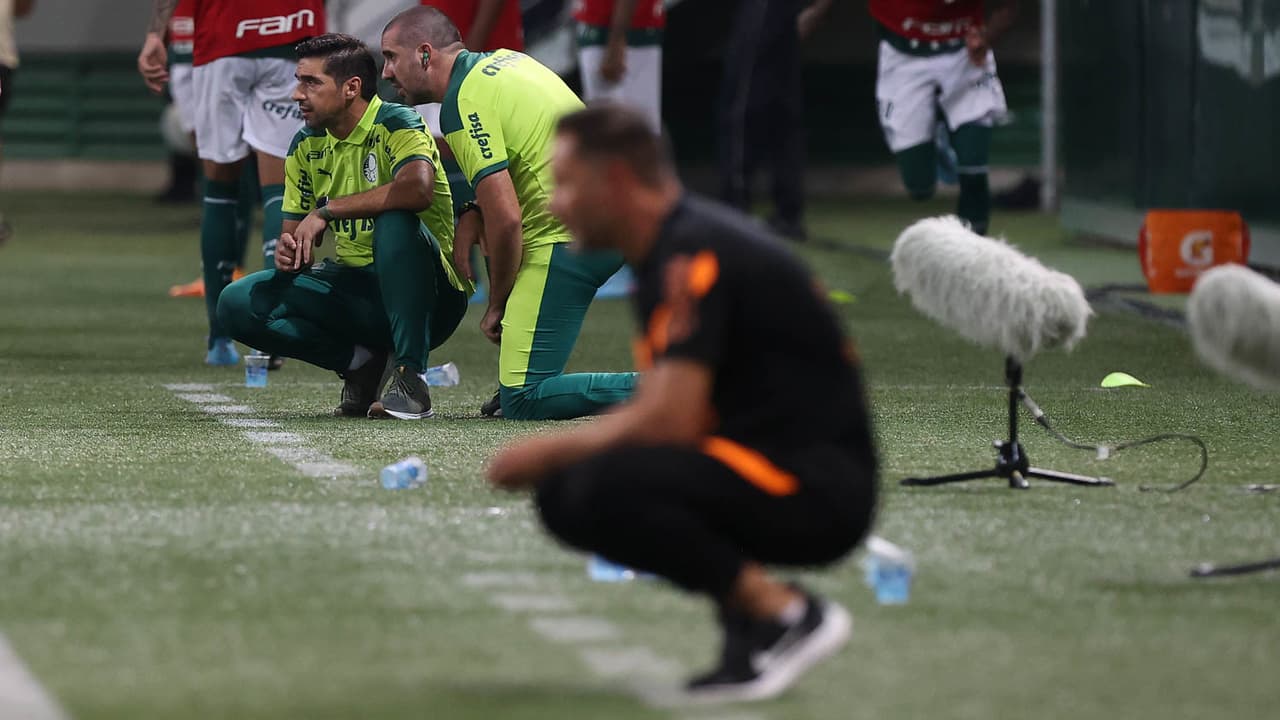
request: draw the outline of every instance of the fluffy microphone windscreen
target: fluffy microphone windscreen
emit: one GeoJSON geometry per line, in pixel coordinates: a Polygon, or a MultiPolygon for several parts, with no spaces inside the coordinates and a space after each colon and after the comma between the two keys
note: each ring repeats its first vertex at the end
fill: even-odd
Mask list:
{"type": "Polygon", "coordinates": [[[1069,349],[1085,336],[1088,319],[1093,313],[1078,282],[1069,275],[1048,268],[1003,241],[977,235],[954,216],[922,219],[905,229],[895,243],[890,259],[897,291],[910,295],[915,307],[929,317],[975,343],[997,349],[1023,363],[1042,349],[1061,347],[1069,349]]]}
{"type": "Polygon", "coordinates": [[[1280,285],[1241,265],[1222,265],[1206,271],[1198,278],[1188,301],[1187,316],[1193,342],[1198,353],[1207,364],[1235,378],[1260,388],[1280,388],[1280,285]]]}

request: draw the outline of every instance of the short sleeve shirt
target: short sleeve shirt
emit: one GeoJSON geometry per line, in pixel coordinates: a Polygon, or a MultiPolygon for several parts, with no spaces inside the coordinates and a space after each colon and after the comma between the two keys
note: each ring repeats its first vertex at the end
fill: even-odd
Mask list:
{"type": "MultiPolygon", "coordinates": [[[[388,184],[407,163],[424,160],[434,168],[433,203],[418,216],[440,245],[442,258],[451,283],[460,290],[469,291],[471,286],[459,278],[452,265],[453,230],[452,202],[446,174],[441,172],[438,148],[418,113],[411,108],[374,97],[349,137],[338,139],[328,132],[304,127],[295,137],[285,162],[286,178],[283,214],[286,219],[299,220],[331,198],[345,197],[388,184]]],[[[373,263],[374,218],[336,219],[328,224],[336,240],[336,261],[345,266],[360,267],[373,263]]]]}

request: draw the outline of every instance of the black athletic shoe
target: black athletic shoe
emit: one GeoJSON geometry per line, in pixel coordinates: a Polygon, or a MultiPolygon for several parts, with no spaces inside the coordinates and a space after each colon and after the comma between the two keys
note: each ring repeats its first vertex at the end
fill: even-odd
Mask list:
{"type": "Polygon", "coordinates": [[[503,417],[500,396],[500,391],[497,391],[491,399],[483,404],[480,409],[481,415],[487,417],[495,417],[499,418],[503,417]]]}
{"type": "Polygon", "coordinates": [[[414,420],[433,417],[432,405],[428,388],[425,382],[417,372],[400,365],[392,371],[390,382],[380,402],[384,411],[397,419],[414,420]]]}
{"type": "Polygon", "coordinates": [[[344,380],[340,404],[334,410],[333,415],[343,417],[364,417],[371,406],[378,398],[386,368],[387,357],[385,353],[377,353],[362,366],[355,370],[338,373],[344,380]]]}
{"type": "Polygon", "coordinates": [[[686,688],[691,699],[698,702],[737,702],[767,700],[776,697],[792,685],[804,672],[842,647],[850,636],[852,622],[849,613],[842,606],[807,593],[805,615],[793,625],[751,619],[739,614],[721,617],[725,638],[719,667],[690,680],[686,688]]]}

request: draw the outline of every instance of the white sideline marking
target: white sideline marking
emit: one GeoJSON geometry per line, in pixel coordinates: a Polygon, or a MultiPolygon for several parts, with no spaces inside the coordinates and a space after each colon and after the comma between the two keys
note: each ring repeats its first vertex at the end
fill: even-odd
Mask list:
{"type": "Polygon", "coordinates": [[[530,572],[511,572],[488,571],[484,572],[473,572],[464,574],[461,580],[464,585],[471,588],[490,588],[494,587],[501,588],[529,588],[538,584],[538,576],[530,572]]]}
{"type": "Polygon", "coordinates": [[[163,386],[167,389],[176,392],[209,392],[214,390],[214,385],[210,384],[194,383],[181,383],[177,384],[167,384],[163,386]]]}
{"type": "MultiPolygon", "coordinates": [[[[249,441],[259,445],[270,454],[291,465],[305,476],[313,478],[329,478],[359,473],[358,468],[339,461],[322,452],[304,446],[305,439],[296,433],[283,431],[247,431],[242,434],[249,441]]],[[[174,384],[164,386],[177,393],[177,397],[195,403],[221,403],[200,405],[200,411],[217,417],[221,423],[237,428],[271,428],[280,427],[279,423],[265,419],[220,417],[227,415],[251,415],[254,411],[250,406],[230,404],[234,398],[219,394],[179,392],[190,390],[212,390],[214,386],[205,384],[174,384]]]]}
{"type": "Polygon", "coordinates": [[[678,677],[681,671],[680,665],[671,660],[659,656],[650,648],[642,646],[622,646],[624,647],[584,648],[579,653],[585,663],[596,675],[606,678],[630,677],[642,675],[649,678],[660,677],[678,677]]]}
{"type": "Polygon", "coordinates": [[[493,594],[489,599],[491,603],[508,612],[548,612],[565,611],[573,609],[572,603],[566,597],[555,595],[533,594],[493,594]]]}
{"type": "Polygon", "coordinates": [[[280,423],[271,420],[248,418],[220,418],[220,422],[229,426],[239,428],[269,428],[280,427],[280,423]]]}
{"type": "Polygon", "coordinates": [[[225,395],[213,393],[181,393],[176,396],[184,400],[195,403],[229,403],[234,402],[232,398],[225,395]]]}
{"type": "Polygon", "coordinates": [[[303,443],[304,439],[299,435],[293,432],[275,431],[246,431],[242,434],[252,442],[267,445],[297,445],[303,443]]]}
{"type": "Polygon", "coordinates": [[[201,411],[206,413],[215,415],[222,414],[250,414],[253,412],[252,408],[246,405],[205,405],[200,407],[201,411]]]}
{"type": "Polygon", "coordinates": [[[543,637],[555,643],[568,644],[617,640],[621,634],[619,628],[611,622],[599,618],[583,616],[566,616],[564,617],[534,617],[529,620],[530,627],[543,637]]]}
{"type": "Polygon", "coordinates": [[[340,462],[325,454],[307,447],[273,446],[263,446],[267,452],[292,466],[306,476],[316,478],[355,474],[359,470],[351,465],[340,462]]]}
{"type": "Polygon", "coordinates": [[[0,717],[27,720],[66,720],[67,715],[33,675],[13,650],[4,635],[0,633],[0,717]]]}

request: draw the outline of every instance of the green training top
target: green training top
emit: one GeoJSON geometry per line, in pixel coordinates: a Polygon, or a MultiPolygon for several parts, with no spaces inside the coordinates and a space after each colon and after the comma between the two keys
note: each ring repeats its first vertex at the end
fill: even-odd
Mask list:
{"type": "MultiPolygon", "coordinates": [[[[442,172],[439,151],[418,113],[409,107],[394,103],[385,103],[375,96],[349,136],[340,140],[328,132],[305,127],[297,133],[285,161],[286,183],[282,211],[285,219],[301,220],[323,200],[353,195],[390,183],[398,171],[409,161],[426,160],[434,170],[433,202],[417,215],[439,243],[441,258],[452,285],[465,293],[472,290],[471,284],[460,279],[453,267],[452,254],[454,230],[451,197],[446,173],[442,172]]],[[[358,219],[333,219],[328,227],[336,238],[336,260],[341,265],[361,268],[372,263],[374,218],[358,219]]]]}
{"type": "Polygon", "coordinates": [[[548,210],[553,185],[550,161],[556,122],[561,116],[585,107],[581,101],[554,72],[525,54],[505,49],[489,53],[460,52],[455,62],[441,109],[441,130],[472,188],[490,174],[506,169],[510,173],[521,210],[523,243],[527,249],[571,240],[568,230],[548,210]]]}

